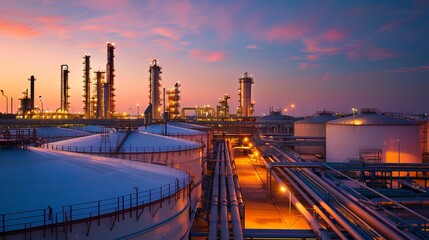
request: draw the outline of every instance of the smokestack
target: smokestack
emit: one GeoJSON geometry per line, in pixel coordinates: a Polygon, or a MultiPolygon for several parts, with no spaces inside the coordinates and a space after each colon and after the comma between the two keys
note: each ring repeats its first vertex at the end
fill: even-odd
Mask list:
{"type": "Polygon", "coordinates": [[[61,103],[60,107],[62,112],[68,112],[69,104],[68,97],[69,99],[68,88],[69,90],[68,79],[68,73],[69,75],[68,65],[64,64],[62,65],[61,66],[61,103]]]}
{"type": "Polygon", "coordinates": [[[36,79],[35,78],[33,74],[28,80],[30,81],[30,100],[31,98],[30,103],[30,109],[34,109],[34,89],[35,91],[34,83],[36,79]]]}
{"type": "Polygon", "coordinates": [[[91,97],[91,86],[90,69],[91,71],[90,62],[90,56],[91,55],[87,54],[82,58],[84,59],[83,64],[83,95],[82,93],[83,101],[83,108],[85,116],[87,119],[91,118],[91,107],[90,103],[91,97]]]}

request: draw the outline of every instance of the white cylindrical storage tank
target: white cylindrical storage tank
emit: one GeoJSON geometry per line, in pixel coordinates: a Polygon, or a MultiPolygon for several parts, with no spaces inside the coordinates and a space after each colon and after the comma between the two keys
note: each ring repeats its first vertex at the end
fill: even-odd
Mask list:
{"type": "Polygon", "coordinates": [[[353,116],[346,117],[327,122],[326,131],[326,162],[347,162],[351,160],[362,160],[367,162],[400,163],[422,163],[421,132],[421,124],[416,122],[383,115],[372,112],[366,112],[353,116]]]}
{"type": "MultiPolygon", "coordinates": [[[[299,121],[294,122],[294,133],[295,137],[299,137],[322,138],[326,138],[326,122],[340,118],[331,112],[322,111],[324,112],[318,112],[317,114],[299,121]]],[[[318,154],[325,155],[325,146],[304,146],[298,145],[294,147],[295,151],[300,154],[318,154]]],[[[324,141],[319,139],[314,139],[310,141],[324,141]]]]}
{"type": "Polygon", "coordinates": [[[92,133],[84,131],[66,128],[58,127],[38,127],[40,128],[36,128],[36,138],[40,139],[44,143],[48,143],[58,141],[86,136],[91,135],[92,133]]]}
{"type": "Polygon", "coordinates": [[[189,129],[191,129],[207,133],[207,140],[206,155],[208,156],[210,152],[213,152],[213,135],[214,137],[213,129],[210,127],[196,124],[184,122],[180,122],[174,121],[175,122],[170,122],[167,124],[174,126],[189,129]]]}
{"type": "Polygon", "coordinates": [[[193,193],[193,204],[197,203],[202,193],[203,164],[202,166],[203,145],[197,142],[149,133],[145,133],[137,131],[118,131],[109,133],[93,135],[80,138],[67,140],[44,145],[43,147],[49,149],[66,151],[120,158],[130,160],[163,165],[184,171],[190,175],[195,186],[193,193]]]}
{"type": "Polygon", "coordinates": [[[6,240],[27,239],[30,235],[32,239],[170,239],[188,238],[188,231],[191,225],[189,218],[191,180],[188,174],[175,169],[163,166],[132,161],[44,149],[31,148],[27,149],[16,149],[5,151],[0,151],[0,186],[2,190],[2,196],[0,200],[0,233],[6,240]]]}
{"type": "Polygon", "coordinates": [[[158,125],[150,125],[143,127],[139,127],[139,131],[151,133],[161,135],[165,135],[171,137],[187,140],[201,143],[203,144],[205,148],[203,152],[203,157],[206,157],[206,151],[205,151],[208,145],[208,141],[209,141],[207,132],[197,130],[186,128],[174,126],[167,124],[167,133],[165,133],[165,125],[161,124],[156,124],[158,125]]]}

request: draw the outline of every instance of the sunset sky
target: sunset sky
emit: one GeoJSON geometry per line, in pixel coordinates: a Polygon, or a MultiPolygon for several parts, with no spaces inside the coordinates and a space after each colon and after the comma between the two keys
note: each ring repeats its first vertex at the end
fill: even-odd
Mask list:
{"type": "MultiPolygon", "coordinates": [[[[280,0],[206,1],[70,0],[2,0],[0,6],[0,87],[9,98],[13,97],[15,113],[19,104],[18,98],[23,90],[29,88],[28,78],[33,74],[36,78],[35,96],[43,96],[44,110],[56,110],[60,105],[60,64],[69,64],[71,105],[75,112],[82,111],[82,57],[87,53],[91,53],[91,70],[106,69],[106,41],[115,42],[115,55],[117,111],[137,114],[136,104],[140,104],[140,112],[144,111],[148,103],[149,63],[156,58],[162,67],[162,86],[169,89],[179,80],[182,86],[182,96],[181,107],[191,107],[209,104],[214,107],[224,94],[231,94],[231,113],[235,113],[238,102],[238,79],[245,71],[254,76],[252,98],[255,102],[256,115],[267,114],[270,106],[279,109],[289,108],[292,103],[297,107],[290,114],[303,116],[313,114],[318,110],[328,110],[350,112],[352,107],[375,107],[383,111],[429,113],[429,1],[356,1],[296,1],[280,0]]],[[[5,98],[0,95],[0,112],[5,112],[5,98]]],[[[37,98],[34,104],[41,104],[37,98]]]]}

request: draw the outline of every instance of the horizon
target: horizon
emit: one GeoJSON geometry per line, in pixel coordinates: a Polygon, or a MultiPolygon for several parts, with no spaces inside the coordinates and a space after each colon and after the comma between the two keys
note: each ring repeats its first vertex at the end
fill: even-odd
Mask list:
{"type": "MultiPolygon", "coordinates": [[[[350,113],[352,108],[376,108],[384,112],[428,113],[429,93],[427,95],[429,66],[429,30],[425,23],[429,21],[429,1],[347,1],[324,1],[317,4],[310,1],[233,1],[147,1],[143,2],[135,1],[103,0],[61,2],[46,0],[35,1],[5,1],[0,8],[0,35],[2,50],[0,78],[0,87],[8,97],[9,109],[13,96],[15,113],[18,107],[22,90],[29,88],[29,76],[35,75],[35,96],[43,96],[44,110],[56,110],[60,105],[60,65],[65,64],[69,65],[70,105],[74,112],[82,112],[82,59],[85,54],[91,54],[92,72],[106,67],[106,42],[115,42],[115,79],[117,112],[138,113],[135,105],[139,104],[141,113],[147,107],[149,95],[149,64],[154,59],[158,59],[162,68],[162,86],[169,90],[179,80],[181,84],[181,108],[208,105],[214,108],[224,94],[230,95],[230,113],[235,115],[238,102],[238,79],[245,71],[253,76],[252,98],[255,102],[255,116],[267,115],[270,107],[294,116],[308,116],[322,110],[350,113]]],[[[0,112],[5,112],[5,97],[0,96],[0,112]]],[[[35,105],[39,105],[39,99],[35,99],[35,105]]]]}

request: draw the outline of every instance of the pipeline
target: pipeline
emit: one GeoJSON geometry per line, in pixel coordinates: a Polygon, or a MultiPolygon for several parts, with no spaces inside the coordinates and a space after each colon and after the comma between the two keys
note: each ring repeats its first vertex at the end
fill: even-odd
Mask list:
{"type": "Polygon", "coordinates": [[[221,203],[220,210],[221,216],[220,220],[221,228],[221,239],[229,239],[229,235],[228,216],[228,207],[227,209],[228,203],[226,191],[225,169],[225,147],[223,143],[223,150],[222,152],[223,158],[221,162],[220,175],[220,187],[221,195],[220,193],[221,199],[221,203]]]}
{"type": "MultiPolygon", "coordinates": [[[[219,198],[218,200],[219,184],[219,174],[220,166],[219,168],[220,163],[218,161],[216,163],[215,161],[213,184],[212,196],[211,201],[211,208],[209,226],[209,240],[216,240],[217,238],[217,224],[218,206],[219,198]]],[[[220,158],[221,147],[219,144],[218,149],[217,156],[217,160],[220,158]]]]}
{"type": "Polygon", "coordinates": [[[241,219],[244,219],[244,203],[242,195],[241,190],[238,179],[238,175],[237,170],[235,165],[235,161],[231,160],[234,159],[235,159],[233,152],[229,151],[230,155],[232,171],[234,184],[236,191],[236,197],[237,199],[240,216],[241,219]]]}
{"type": "MultiPolygon", "coordinates": [[[[313,180],[338,200],[352,212],[358,216],[370,226],[372,227],[381,234],[388,239],[413,239],[413,237],[408,234],[401,231],[390,221],[381,216],[376,212],[368,208],[362,209],[362,207],[347,197],[337,189],[333,187],[329,184],[321,179],[314,173],[307,169],[301,169],[309,178],[313,180]],[[372,214],[368,214],[369,211],[372,214]]],[[[282,155],[286,155],[284,153],[280,152],[282,155]]]]}
{"type": "MultiPolygon", "coordinates": [[[[322,228],[318,222],[308,211],[297,199],[288,188],[285,187],[285,192],[289,194],[291,202],[295,207],[304,217],[310,226],[311,229],[315,232],[318,237],[318,238],[325,239],[331,239],[324,233],[322,233],[322,228]]],[[[271,176],[282,186],[286,186],[276,173],[273,172],[271,176]]]]}
{"type": "Polygon", "coordinates": [[[335,211],[313,191],[307,185],[302,183],[294,174],[291,174],[289,169],[283,169],[287,172],[297,181],[301,183],[299,187],[291,178],[281,171],[281,173],[286,179],[299,193],[314,209],[332,229],[336,233],[340,239],[347,239],[347,238],[321,209],[308,197],[307,193],[313,197],[339,224],[355,239],[360,239],[363,237],[354,230],[354,229],[339,216],[336,211],[335,211]],[[301,188],[302,186],[307,192],[306,194],[301,188]]]}
{"type": "Polygon", "coordinates": [[[237,190],[233,180],[232,170],[231,163],[231,158],[229,144],[227,144],[226,158],[225,159],[227,175],[228,184],[228,188],[230,203],[231,221],[233,230],[233,234],[235,240],[243,239],[243,235],[238,204],[236,193],[237,190]]]}

